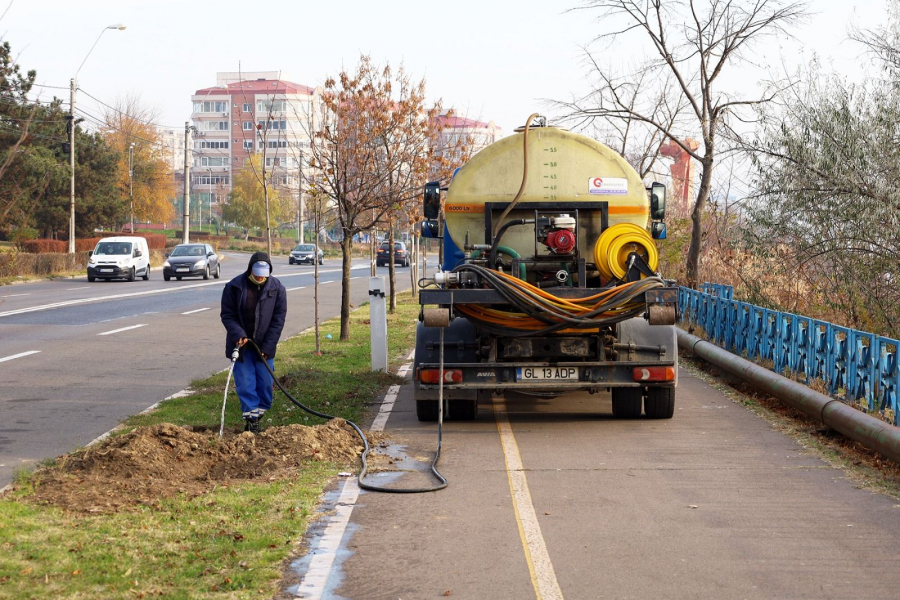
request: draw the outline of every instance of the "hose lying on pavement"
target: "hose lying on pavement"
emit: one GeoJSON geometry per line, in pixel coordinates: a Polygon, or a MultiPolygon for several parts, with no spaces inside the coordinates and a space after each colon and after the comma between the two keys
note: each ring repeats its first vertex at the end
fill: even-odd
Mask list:
{"type": "MultiPolygon", "coordinates": [[[[370,446],[362,429],[354,422],[347,420],[345,421],[354,429],[364,444],[364,450],[360,457],[361,463],[361,469],[358,475],[358,484],[361,489],[377,492],[410,494],[437,491],[448,487],[448,482],[436,468],[441,454],[442,438],[442,423],[439,419],[438,428],[438,439],[434,458],[431,464],[431,471],[440,483],[435,486],[427,488],[394,488],[371,485],[364,482],[368,467],[367,462],[367,457],[370,451],[370,446]]],[[[283,386],[266,360],[262,356],[262,352],[253,340],[248,339],[248,343],[258,354],[281,392],[297,407],[310,414],[327,420],[331,420],[337,417],[316,410],[301,403],[283,386]]]]}

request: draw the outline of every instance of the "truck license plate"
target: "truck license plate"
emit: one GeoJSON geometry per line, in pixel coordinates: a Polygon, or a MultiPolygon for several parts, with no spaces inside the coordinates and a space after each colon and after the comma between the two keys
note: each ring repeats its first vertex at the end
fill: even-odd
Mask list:
{"type": "Polygon", "coordinates": [[[99,270],[101,271],[99,272],[109,273],[113,272],[113,269],[109,268],[103,268],[99,270]]]}
{"type": "Polygon", "coordinates": [[[189,270],[189,268],[180,268],[176,269],[176,272],[188,272],[189,270]]]}
{"type": "Polygon", "coordinates": [[[517,367],[517,381],[542,380],[540,381],[553,380],[579,380],[579,373],[577,367],[517,367]]]}

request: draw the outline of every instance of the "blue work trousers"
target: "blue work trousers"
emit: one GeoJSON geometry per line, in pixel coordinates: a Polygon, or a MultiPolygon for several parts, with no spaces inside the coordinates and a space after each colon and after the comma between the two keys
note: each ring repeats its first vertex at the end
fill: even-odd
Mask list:
{"type": "MultiPolygon", "coordinates": [[[[271,408],[273,400],[273,379],[259,355],[249,348],[243,355],[243,360],[235,363],[234,368],[234,375],[235,385],[240,401],[243,418],[259,418],[271,408]]],[[[274,362],[271,358],[266,361],[274,371],[274,362]]]]}

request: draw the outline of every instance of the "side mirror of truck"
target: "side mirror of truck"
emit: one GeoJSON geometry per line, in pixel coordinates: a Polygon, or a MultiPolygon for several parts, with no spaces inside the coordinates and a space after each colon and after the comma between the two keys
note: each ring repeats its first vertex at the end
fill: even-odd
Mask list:
{"type": "Polygon", "coordinates": [[[667,239],[667,231],[666,224],[658,221],[651,224],[651,234],[653,239],[667,239]]]}
{"type": "Polygon", "coordinates": [[[430,182],[425,185],[423,205],[423,213],[426,219],[430,220],[434,220],[438,218],[440,211],[441,202],[440,197],[440,186],[439,182],[430,182]]]}
{"type": "Polygon", "coordinates": [[[91,251],[93,250],[89,251],[88,255],[90,258],[93,254],[93,251],[91,251]]]}
{"type": "Polygon", "coordinates": [[[422,221],[421,227],[422,235],[426,238],[439,238],[440,236],[438,226],[438,222],[433,220],[422,221]]]}
{"type": "Polygon", "coordinates": [[[650,192],[650,215],[652,220],[661,220],[665,218],[666,202],[666,188],[664,184],[656,182],[653,182],[649,190],[650,192]]]}

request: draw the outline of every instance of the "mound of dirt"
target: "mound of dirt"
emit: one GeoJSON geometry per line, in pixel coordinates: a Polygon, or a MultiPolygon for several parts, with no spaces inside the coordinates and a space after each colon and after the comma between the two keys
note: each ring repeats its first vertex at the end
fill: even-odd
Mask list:
{"type": "Polygon", "coordinates": [[[325,424],[312,427],[297,425],[269,428],[257,436],[250,433],[230,434],[220,439],[215,432],[196,432],[186,427],[164,424],[140,428],[74,455],[61,457],[55,467],[37,473],[33,481],[37,502],[57,505],[74,511],[97,512],[113,512],[141,505],[154,505],[161,499],[177,494],[201,495],[214,487],[245,480],[274,480],[289,476],[302,467],[304,461],[315,460],[343,463],[355,461],[364,449],[354,430],[341,419],[335,419],[325,424]]]}

